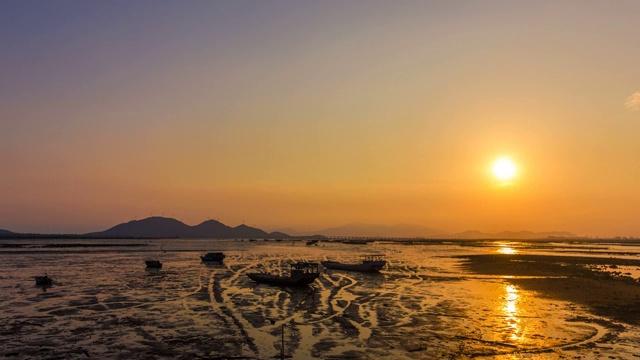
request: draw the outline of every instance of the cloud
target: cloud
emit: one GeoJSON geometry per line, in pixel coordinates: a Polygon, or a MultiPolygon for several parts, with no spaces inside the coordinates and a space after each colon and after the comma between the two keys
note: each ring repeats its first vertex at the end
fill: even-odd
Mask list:
{"type": "Polygon", "coordinates": [[[636,92],[627,99],[626,106],[629,110],[633,111],[637,111],[640,110],[640,91],[636,92]]]}

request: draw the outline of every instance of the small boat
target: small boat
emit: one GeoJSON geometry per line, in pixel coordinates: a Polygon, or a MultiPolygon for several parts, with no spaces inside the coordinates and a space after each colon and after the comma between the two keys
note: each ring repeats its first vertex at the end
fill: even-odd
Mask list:
{"type": "Polygon", "coordinates": [[[344,244],[357,245],[366,245],[371,241],[369,240],[345,240],[341,242],[344,244]]]}
{"type": "Polygon", "coordinates": [[[306,245],[315,245],[320,241],[318,240],[310,240],[306,242],[306,245]]]}
{"type": "Polygon", "coordinates": [[[248,273],[247,276],[251,279],[259,283],[263,283],[281,286],[305,286],[310,284],[319,277],[319,263],[300,262],[290,264],[290,276],[281,276],[264,273],[248,273]]]}
{"type": "Polygon", "coordinates": [[[343,270],[351,271],[368,272],[377,272],[383,268],[386,264],[386,261],[384,259],[384,255],[365,255],[361,263],[357,264],[342,263],[334,261],[323,261],[321,262],[324,267],[328,269],[343,270]]]}
{"type": "Polygon", "coordinates": [[[45,274],[45,276],[35,276],[35,281],[37,286],[51,286],[53,282],[54,281],[45,274]]]}
{"type": "Polygon", "coordinates": [[[217,262],[222,263],[225,257],[225,256],[223,252],[210,252],[205,255],[201,256],[201,260],[204,262],[217,262]]]}
{"type": "Polygon", "coordinates": [[[155,269],[159,269],[162,268],[162,263],[158,260],[146,260],[145,263],[147,268],[155,269]]]}

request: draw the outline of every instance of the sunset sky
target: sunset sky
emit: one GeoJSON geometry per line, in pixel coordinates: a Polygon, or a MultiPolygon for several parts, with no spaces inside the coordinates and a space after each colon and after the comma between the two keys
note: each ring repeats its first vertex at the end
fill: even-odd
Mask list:
{"type": "Polygon", "coordinates": [[[161,214],[194,225],[211,218],[232,226],[244,223],[270,231],[284,228],[314,230],[351,223],[416,224],[453,232],[475,229],[487,232],[509,230],[564,231],[593,236],[640,236],[640,1],[40,1],[0,1],[0,228],[20,232],[83,232],[103,230],[122,222],[161,214]],[[493,173],[494,161],[507,157],[515,167],[515,177],[502,180],[493,173]]]}

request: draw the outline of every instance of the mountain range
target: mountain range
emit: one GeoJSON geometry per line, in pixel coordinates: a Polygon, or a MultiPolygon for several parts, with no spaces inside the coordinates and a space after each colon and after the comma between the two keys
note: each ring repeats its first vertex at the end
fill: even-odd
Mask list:
{"type": "Polygon", "coordinates": [[[506,231],[495,233],[485,233],[475,230],[472,230],[453,234],[441,234],[431,237],[435,238],[439,237],[457,239],[499,239],[520,240],[535,239],[558,238],[575,238],[578,236],[572,233],[563,231],[553,232],[543,232],[521,231],[516,232],[510,231],[506,231]]]}
{"type": "Polygon", "coordinates": [[[55,235],[21,234],[0,229],[0,237],[62,237],[60,236],[99,238],[182,238],[261,238],[284,239],[296,236],[357,237],[386,238],[421,238],[444,239],[511,239],[516,240],[558,238],[576,238],[577,236],[569,232],[557,232],[507,231],[495,233],[486,233],[474,230],[451,234],[444,233],[440,230],[417,225],[396,225],[362,224],[355,223],[311,232],[301,232],[289,229],[269,233],[263,230],[245,225],[231,227],[215,220],[208,220],[196,226],[191,226],[173,218],[157,217],[150,217],[142,220],[135,220],[120,224],[106,230],[79,235],[55,235]]]}
{"type": "Polygon", "coordinates": [[[208,220],[196,226],[189,226],[173,218],[155,217],[151,217],[140,220],[135,220],[117,225],[104,231],[85,234],[88,237],[106,237],[110,238],[115,237],[154,238],[170,237],[183,238],[286,238],[290,236],[284,233],[276,232],[268,233],[260,229],[244,225],[240,225],[236,227],[230,227],[222,223],[215,220],[208,220]]]}
{"type": "Polygon", "coordinates": [[[418,225],[406,224],[389,225],[373,224],[353,223],[341,226],[329,228],[321,230],[301,232],[293,229],[287,229],[279,230],[294,236],[306,236],[321,235],[331,237],[386,237],[390,238],[399,237],[410,238],[427,237],[442,233],[441,230],[426,227],[418,225]]]}

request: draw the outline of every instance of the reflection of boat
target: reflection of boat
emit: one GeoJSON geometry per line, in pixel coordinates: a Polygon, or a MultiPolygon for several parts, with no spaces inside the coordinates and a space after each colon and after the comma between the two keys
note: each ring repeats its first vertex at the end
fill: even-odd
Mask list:
{"type": "Polygon", "coordinates": [[[221,262],[224,260],[225,256],[223,252],[210,252],[205,255],[201,256],[201,258],[203,262],[221,262]]]}
{"type": "Polygon", "coordinates": [[[146,260],[145,263],[147,268],[153,268],[157,269],[162,268],[162,263],[158,260],[146,260]]]}
{"type": "Polygon", "coordinates": [[[51,278],[49,278],[45,273],[45,276],[35,276],[35,279],[36,285],[41,286],[48,286],[52,285],[53,281],[51,278]]]}
{"type": "Polygon", "coordinates": [[[290,276],[281,276],[264,273],[248,273],[247,276],[256,282],[282,286],[302,286],[309,285],[319,277],[318,263],[300,262],[290,264],[290,276]]]}
{"type": "Polygon", "coordinates": [[[384,259],[384,255],[365,255],[361,263],[357,264],[342,263],[334,261],[323,261],[321,262],[324,267],[328,269],[345,270],[351,271],[368,272],[377,272],[383,268],[386,264],[386,261],[384,259]]]}

